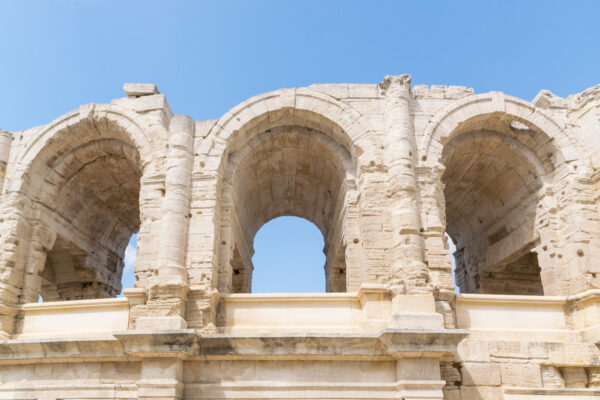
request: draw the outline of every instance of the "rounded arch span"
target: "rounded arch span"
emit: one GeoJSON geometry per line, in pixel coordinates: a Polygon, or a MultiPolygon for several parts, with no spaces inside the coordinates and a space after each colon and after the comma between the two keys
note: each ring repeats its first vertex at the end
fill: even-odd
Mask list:
{"type": "Polygon", "coordinates": [[[22,301],[35,301],[41,291],[46,299],[71,299],[113,296],[120,291],[120,279],[123,268],[123,254],[131,234],[138,232],[145,214],[141,208],[140,197],[142,178],[156,173],[166,150],[163,144],[167,136],[166,130],[152,126],[141,116],[129,109],[113,105],[90,105],[83,106],[36,130],[26,132],[22,148],[14,153],[15,166],[10,175],[10,184],[5,187],[6,192],[18,193],[14,200],[27,199],[28,207],[23,211],[21,223],[13,229],[25,229],[29,226],[39,227],[47,233],[42,242],[34,233],[24,249],[30,262],[37,263],[32,268],[43,280],[24,278],[22,301]]]}
{"type": "Polygon", "coordinates": [[[419,161],[422,166],[442,166],[442,155],[445,145],[462,133],[479,130],[500,131],[508,129],[512,131],[519,130],[510,125],[514,122],[522,124],[547,140],[544,150],[550,146],[554,165],[577,158],[579,152],[575,141],[561,125],[544,111],[537,108],[531,103],[499,92],[490,92],[466,97],[448,105],[431,118],[423,133],[420,146],[422,156],[419,161]]]}
{"type": "Polygon", "coordinates": [[[245,146],[229,158],[224,177],[234,190],[232,199],[241,204],[245,209],[252,208],[252,217],[243,220],[241,228],[248,231],[248,237],[253,237],[260,228],[271,220],[286,215],[303,218],[316,225],[324,236],[328,238],[339,195],[347,190],[345,182],[353,181],[356,176],[356,171],[350,155],[345,148],[318,131],[290,126],[282,126],[257,135],[245,146]]]}
{"type": "MultiPolygon", "coordinates": [[[[120,140],[136,149],[139,154],[139,169],[145,171],[154,163],[157,157],[155,153],[161,149],[159,142],[166,141],[167,135],[166,129],[153,128],[138,114],[128,109],[113,105],[101,105],[89,104],[63,115],[44,127],[41,131],[35,132],[35,136],[19,156],[19,163],[14,170],[12,183],[19,184],[24,176],[32,167],[32,163],[39,162],[41,158],[51,158],[53,153],[60,152],[61,137],[74,136],[68,140],[82,144],[91,140],[110,139],[120,140]],[[151,130],[156,136],[150,134],[151,130]]],[[[8,190],[18,190],[18,187],[12,187],[8,190]]]]}
{"type": "Polygon", "coordinates": [[[480,139],[487,141],[492,141],[500,142],[504,145],[506,149],[519,153],[528,164],[532,166],[537,176],[543,184],[550,184],[551,181],[548,175],[551,171],[547,171],[547,166],[542,163],[531,149],[515,138],[499,133],[492,131],[486,132],[484,138],[480,137],[474,132],[463,133],[447,143],[442,154],[442,159],[444,166],[449,155],[454,153],[470,142],[474,142],[480,139]]]}
{"type": "Polygon", "coordinates": [[[421,166],[433,171],[443,185],[444,196],[440,205],[445,214],[445,228],[457,245],[457,283],[467,292],[518,294],[561,294],[559,285],[561,273],[553,257],[553,253],[573,251],[556,237],[569,235],[571,228],[562,215],[553,212],[550,204],[559,204],[558,209],[567,210],[577,206],[577,199],[563,195],[573,187],[583,193],[591,192],[587,183],[591,168],[588,160],[582,159],[580,145],[565,127],[546,112],[525,101],[495,91],[461,99],[440,110],[426,126],[419,144],[421,166]]]}
{"type": "Polygon", "coordinates": [[[221,117],[215,124],[208,135],[213,143],[206,155],[220,157],[219,168],[223,170],[229,152],[250,140],[252,136],[268,129],[285,125],[305,126],[327,134],[344,146],[360,164],[381,163],[381,149],[374,136],[374,131],[364,116],[350,106],[324,93],[307,88],[283,89],[255,96],[236,106],[221,117]]]}
{"type": "Polygon", "coordinates": [[[345,291],[345,248],[342,238],[350,223],[345,216],[354,205],[356,178],[362,167],[381,163],[381,149],[371,128],[365,118],[349,106],[325,94],[309,89],[284,89],[251,98],[224,115],[213,127],[202,145],[206,150],[196,151],[209,158],[221,184],[219,188],[221,203],[219,233],[223,245],[219,255],[219,288],[224,292],[244,292],[250,287],[252,268],[252,240],[257,230],[266,222],[279,216],[292,215],[307,219],[317,225],[325,237],[326,268],[328,291],[345,291]],[[244,285],[236,285],[232,275],[244,276],[244,285]]]}

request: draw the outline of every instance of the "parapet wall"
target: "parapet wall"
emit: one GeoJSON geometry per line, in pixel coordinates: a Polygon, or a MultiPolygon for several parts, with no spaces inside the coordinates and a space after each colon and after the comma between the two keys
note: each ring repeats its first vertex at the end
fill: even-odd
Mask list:
{"type": "Polygon", "coordinates": [[[164,95],[153,84],[125,84],[126,97],[104,104],[87,104],[44,126],[0,135],[0,336],[0,398],[204,398],[277,398],[534,399],[544,397],[579,399],[600,396],[600,306],[599,228],[600,90],[596,87],[563,99],[544,90],[531,103],[497,92],[478,94],[462,86],[411,86],[410,75],[387,76],[381,84],[321,84],[266,93],[249,99],[213,121],[198,121],[172,112],[164,95]],[[252,294],[254,235],[269,219],[291,214],[314,222],[324,236],[326,294],[252,294]],[[120,298],[124,251],[131,234],[138,232],[135,287],[120,298]],[[455,243],[457,296],[446,235],[455,243]]]}

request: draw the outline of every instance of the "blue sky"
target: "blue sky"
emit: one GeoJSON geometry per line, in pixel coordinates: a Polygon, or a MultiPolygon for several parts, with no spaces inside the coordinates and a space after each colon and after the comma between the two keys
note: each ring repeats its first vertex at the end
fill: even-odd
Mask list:
{"type": "MultiPolygon", "coordinates": [[[[165,93],[174,112],[189,115],[195,119],[215,119],[240,102],[256,94],[283,87],[295,87],[327,82],[378,83],[387,74],[411,73],[415,84],[469,85],[479,93],[497,89],[530,101],[543,88],[564,96],[600,83],[600,2],[596,1],[380,1],[188,1],[0,1],[0,128],[15,131],[47,123],[62,114],[90,102],[103,103],[124,95],[121,89],[123,82],[153,82],[165,93]]],[[[274,233],[265,237],[285,239],[290,236],[290,226],[302,232],[292,218],[287,223],[274,223],[274,233]]],[[[273,244],[269,251],[284,251],[297,261],[308,249],[296,250],[280,244],[273,244]]],[[[281,257],[273,254],[264,268],[282,268],[281,257]]],[[[277,290],[283,280],[269,279],[264,290],[277,290]]],[[[295,276],[288,279],[299,283],[305,281],[295,276]]],[[[311,256],[304,264],[319,258],[311,256]]],[[[323,280],[321,265],[318,279],[323,280]]]]}

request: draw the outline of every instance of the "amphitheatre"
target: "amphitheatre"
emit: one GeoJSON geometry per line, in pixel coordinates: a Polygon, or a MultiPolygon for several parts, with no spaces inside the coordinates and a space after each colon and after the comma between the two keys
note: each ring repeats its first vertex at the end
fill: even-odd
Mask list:
{"type": "Polygon", "coordinates": [[[0,131],[0,399],[365,399],[446,400],[553,399],[591,400],[600,396],[600,85],[563,98],[543,90],[530,102],[498,92],[476,94],[466,87],[412,85],[410,75],[386,76],[380,84],[318,84],[260,94],[236,106],[216,120],[200,121],[175,113],[154,84],[124,84],[125,97],[103,104],[86,104],[45,125],[18,132],[0,131]],[[281,216],[299,216],[315,224],[324,236],[326,293],[252,293],[254,235],[266,222],[281,216]],[[132,234],[138,237],[134,287],[121,291],[124,251],[132,234]],[[456,244],[451,255],[446,235],[456,244]]]}

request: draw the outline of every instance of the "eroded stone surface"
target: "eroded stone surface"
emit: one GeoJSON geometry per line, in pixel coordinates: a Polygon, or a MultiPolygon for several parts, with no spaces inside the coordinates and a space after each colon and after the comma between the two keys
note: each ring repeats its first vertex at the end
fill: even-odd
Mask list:
{"type": "Polygon", "coordinates": [[[0,398],[203,398],[330,398],[483,399],[598,396],[600,359],[600,227],[598,213],[600,186],[600,87],[563,98],[543,90],[531,103],[496,92],[474,94],[472,88],[412,85],[410,75],[386,76],[381,84],[322,84],[261,94],[238,105],[217,120],[199,121],[173,114],[165,96],[152,84],[124,84],[125,97],[106,104],[87,104],[46,125],[21,132],[0,132],[0,338],[0,398]],[[251,295],[253,237],[263,224],[283,214],[305,218],[316,224],[324,235],[326,295],[251,295]],[[126,299],[108,299],[120,293],[124,251],[132,233],[137,233],[136,287],[125,292],[126,299]],[[455,242],[456,283],[463,294],[455,296],[446,233],[455,242]]]}

